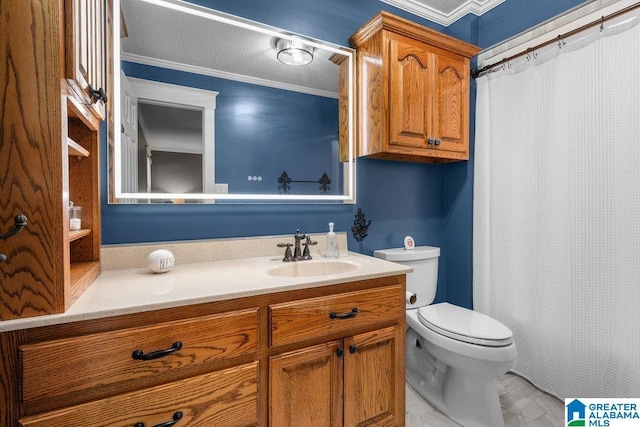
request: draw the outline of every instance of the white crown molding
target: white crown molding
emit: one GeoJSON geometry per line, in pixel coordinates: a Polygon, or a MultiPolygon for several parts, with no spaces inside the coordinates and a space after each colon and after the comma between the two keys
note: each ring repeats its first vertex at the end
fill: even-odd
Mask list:
{"type": "Polygon", "coordinates": [[[445,13],[432,7],[427,4],[428,0],[379,0],[401,9],[442,25],[448,26],[469,13],[480,16],[506,0],[467,0],[458,7],[449,13],[445,13]]]}
{"type": "Polygon", "coordinates": [[[146,65],[203,75],[231,80],[258,85],[286,90],[318,96],[337,99],[339,95],[334,92],[317,89],[258,78],[191,65],[133,54],[121,53],[121,60],[146,65]]]}

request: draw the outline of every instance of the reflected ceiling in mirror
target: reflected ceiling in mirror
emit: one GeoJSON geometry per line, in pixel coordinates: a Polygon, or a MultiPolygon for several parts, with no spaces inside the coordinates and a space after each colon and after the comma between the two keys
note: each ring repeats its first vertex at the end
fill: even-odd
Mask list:
{"type": "Polygon", "coordinates": [[[355,198],[354,147],[354,50],[317,40],[178,0],[114,0],[113,74],[114,82],[113,120],[115,132],[109,148],[110,162],[110,203],[190,203],[260,201],[295,201],[353,203],[355,198]],[[187,110],[203,113],[192,117],[203,117],[202,147],[215,147],[198,152],[188,135],[181,136],[178,129],[167,130],[168,121],[151,114],[170,108],[187,110]],[[197,169],[199,164],[202,170],[191,175],[203,177],[203,185],[187,186],[204,192],[168,193],[166,188],[181,188],[170,181],[182,181],[185,177],[171,174],[186,169],[197,169]],[[288,65],[278,60],[278,47],[301,47],[305,51],[281,53],[292,62],[299,56],[312,61],[305,65],[288,65]],[[180,164],[182,158],[190,160],[190,165],[180,164]],[[162,144],[154,135],[164,135],[162,144]],[[161,123],[162,127],[152,128],[154,123],[161,123]]]}

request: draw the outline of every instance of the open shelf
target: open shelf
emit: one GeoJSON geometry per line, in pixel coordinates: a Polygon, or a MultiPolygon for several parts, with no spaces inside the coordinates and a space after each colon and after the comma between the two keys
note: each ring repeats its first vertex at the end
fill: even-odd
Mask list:
{"type": "Polygon", "coordinates": [[[83,157],[87,158],[90,154],[89,151],[84,148],[79,144],[77,143],[72,139],[68,137],[67,140],[68,149],[68,153],[70,156],[83,157]]]}
{"type": "Polygon", "coordinates": [[[90,235],[92,231],[91,229],[82,229],[80,230],[74,231],[70,231],[69,234],[69,241],[71,242],[79,239],[86,236],[90,235]]]}
{"type": "Polygon", "coordinates": [[[91,261],[89,262],[79,262],[70,264],[70,295],[71,305],[80,296],[99,275],[101,270],[100,261],[91,261]]]}

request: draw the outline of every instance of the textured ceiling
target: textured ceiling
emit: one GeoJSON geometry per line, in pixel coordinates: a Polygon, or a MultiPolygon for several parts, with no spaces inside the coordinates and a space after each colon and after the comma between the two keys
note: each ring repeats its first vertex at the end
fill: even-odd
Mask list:
{"type": "Polygon", "coordinates": [[[170,9],[139,0],[121,0],[122,15],[127,29],[127,37],[121,39],[121,50],[123,59],[173,68],[205,74],[221,75],[225,73],[232,73],[233,77],[240,80],[244,77],[251,79],[259,79],[269,86],[271,81],[275,87],[291,85],[293,90],[309,88],[310,93],[321,93],[326,92],[328,96],[337,96],[338,86],[338,67],[328,59],[334,53],[328,50],[316,49],[312,63],[306,66],[294,67],[282,64],[276,58],[276,47],[277,35],[254,31],[199,16],[170,9]]]}
{"type": "Polygon", "coordinates": [[[472,13],[476,15],[480,15],[506,0],[379,0],[445,26],[449,25],[468,13],[472,13]]]}
{"type": "MultiPolygon", "coordinates": [[[[121,0],[121,8],[128,35],[121,40],[122,59],[204,74],[221,75],[231,73],[236,77],[245,75],[249,79],[259,79],[269,86],[272,81],[276,87],[283,87],[329,96],[337,96],[338,67],[328,59],[333,52],[316,48],[313,62],[307,66],[293,67],[282,64],[276,58],[277,35],[254,31],[195,15],[165,8],[146,1],[134,0],[121,0]]],[[[481,14],[505,0],[380,0],[435,22],[446,25],[469,13],[481,14]]]]}

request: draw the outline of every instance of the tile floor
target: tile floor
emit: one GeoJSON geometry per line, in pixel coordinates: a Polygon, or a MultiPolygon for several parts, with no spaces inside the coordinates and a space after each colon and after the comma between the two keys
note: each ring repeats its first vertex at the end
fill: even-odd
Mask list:
{"type": "MultiPolygon", "coordinates": [[[[555,397],[541,391],[523,378],[514,374],[508,373],[498,381],[498,391],[506,427],[554,427],[563,425],[564,415],[564,403],[555,397]]],[[[406,384],[406,412],[405,427],[446,427],[459,426],[459,424],[450,419],[433,407],[418,394],[410,385],[406,384]]]]}

